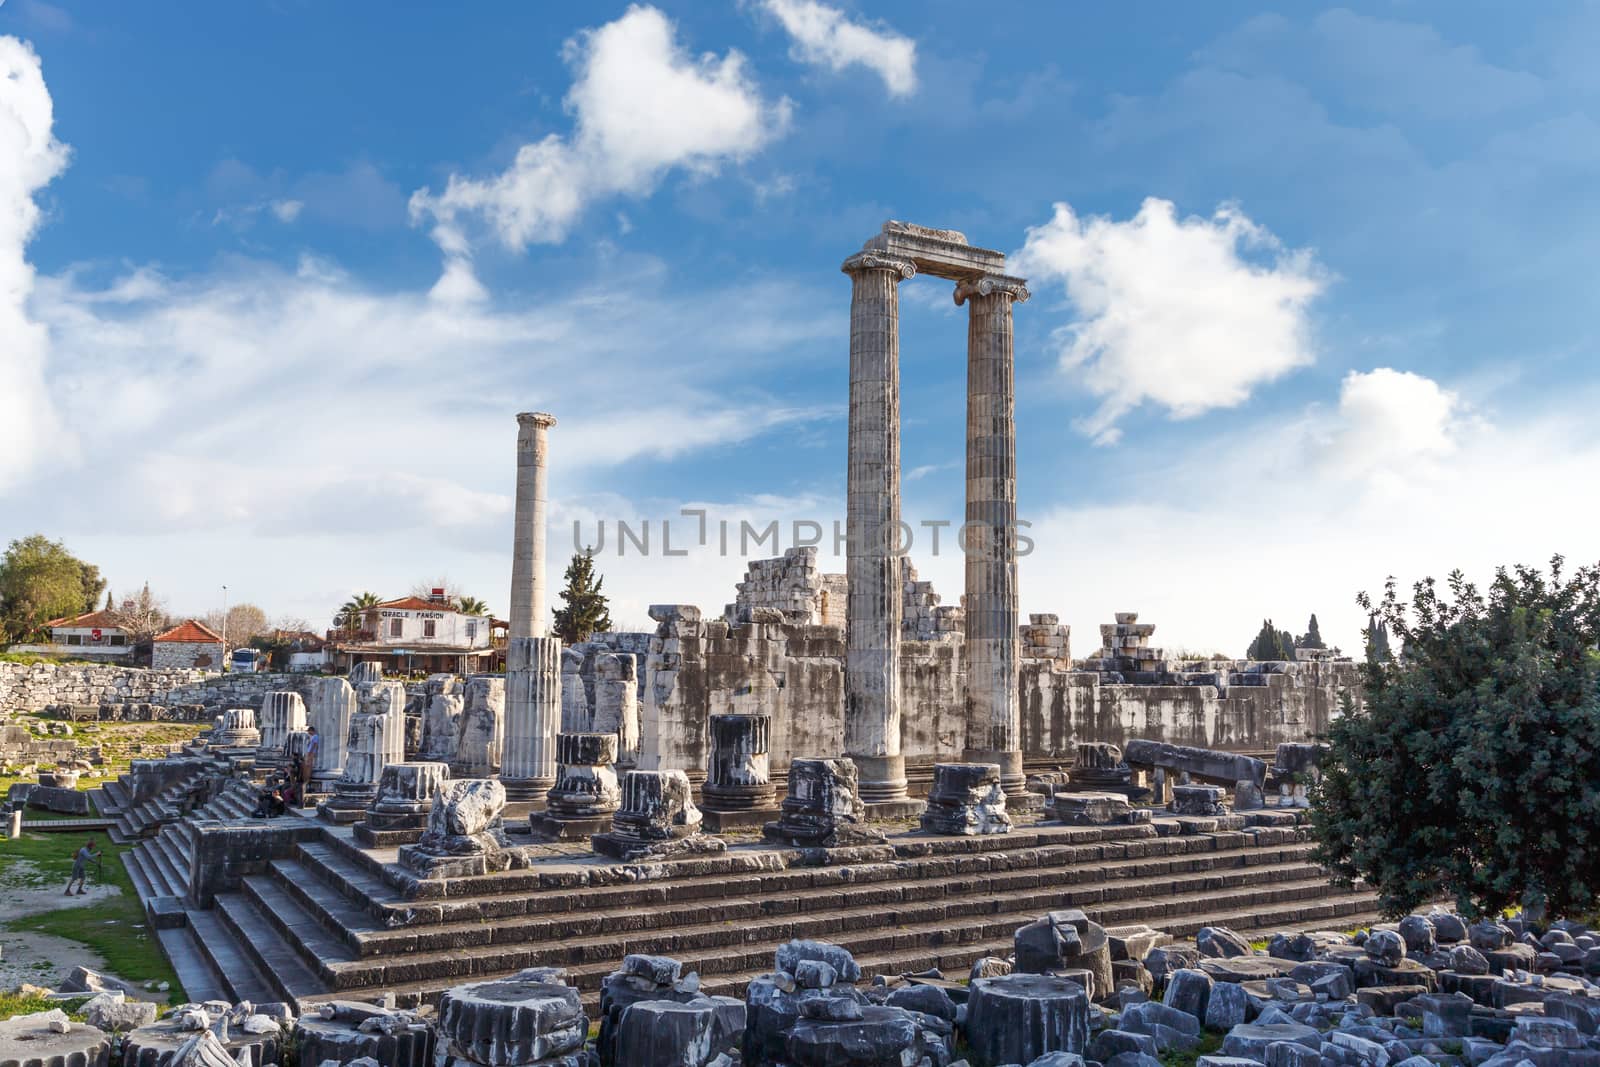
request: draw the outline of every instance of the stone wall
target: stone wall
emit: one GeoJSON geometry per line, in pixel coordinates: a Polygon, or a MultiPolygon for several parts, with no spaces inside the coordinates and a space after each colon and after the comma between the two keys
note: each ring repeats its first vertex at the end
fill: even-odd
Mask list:
{"type": "Polygon", "coordinates": [[[157,641],[152,644],[152,669],[172,669],[195,668],[221,670],[226,653],[221,642],[189,642],[157,641]]]}
{"type": "Polygon", "coordinates": [[[302,674],[219,674],[193,669],[144,669],[121,666],[43,663],[33,664],[0,663],[0,711],[37,711],[53,705],[87,705],[141,703],[166,705],[247,706],[258,707],[266,691],[289,690],[306,695],[312,677],[302,674]]]}

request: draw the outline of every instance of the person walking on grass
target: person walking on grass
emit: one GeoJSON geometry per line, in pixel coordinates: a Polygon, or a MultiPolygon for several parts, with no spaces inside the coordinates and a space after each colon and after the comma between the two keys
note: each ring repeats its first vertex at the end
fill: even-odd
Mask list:
{"type": "Polygon", "coordinates": [[[84,846],[74,854],[71,874],[64,895],[74,895],[73,885],[77,882],[78,888],[75,895],[84,895],[86,891],[87,866],[91,859],[97,860],[101,857],[102,853],[94,848],[94,838],[89,838],[84,846]]]}

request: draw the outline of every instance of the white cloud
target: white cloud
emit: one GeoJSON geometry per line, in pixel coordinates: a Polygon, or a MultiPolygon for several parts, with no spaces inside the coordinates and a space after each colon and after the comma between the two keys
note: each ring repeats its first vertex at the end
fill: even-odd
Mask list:
{"type": "Polygon", "coordinates": [[[612,195],[647,195],[667,172],[678,167],[696,173],[714,173],[723,163],[745,159],[785,131],[789,116],[789,101],[768,102],[748,74],[743,55],[731,50],[724,56],[691,56],[675,38],[673,24],[655,7],[633,6],[619,19],[568,41],[565,54],[577,77],[565,101],[575,120],[571,136],[553,134],[518,149],[511,166],[499,174],[480,179],[452,173],[442,193],[418,189],[409,205],[414,223],[431,220],[433,236],[456,269],[468,269],[475,224],[482,223],[506,247],[519,251],[531,243],[559,243],[590,203],[612,195]]]}
{"type": "Polygon", "coordinates": [[[776,17],[793,39],[792,54],[797,61],[825,67],[837,72],[854,65],[864,66],[880,76],[891,95],[902,97],[912,94],[917,86],[915,41],[886,28],[875,28],[850,20],[840,9],[812,0],[765,0],[764,7],[776,17]]]}
{"type": "Polygon", "coordinates": [[[292,223],[299,217],[304,207],[304,201],[290,199],[272,201],[270,207],[272,212],[279,221],[285,223],[292,223]]]}
{"type": "MultiPolygon", "coordinates": [[[[1019,564],[1023,611],[1059,613],[1074,629],[1076,655],[1094,646],[1095,627],[1123,610],[1159,626],[1154,645],[1241,653],[1264,615],[1299,633],[1314,611],[1328,640],[1356,651],[1364,615],[1354,602],[1357,591],[1379,592],[1390,574],[1407,590],[1412,582],[1462,567],[1473,579],[1487,579],[1497,564],[1542,564],[1559,551],[1575,564],[1598,561],[1593,532],[1600,524],[1600,497],[1574,488],[1591,482],[1600,464],[1600,425],[1591,417],[1597,398],[1593,389],[1542,400],[1537,410],[1484,415],[1452,389],[1417,374],[1382,368],[1345,377],[1335,405],[1318,405],[1276,422],[1253,422],[1228,436],[1189,442],[1175,460],[1154,458],[1142,482],[1169,487],[1164,493],[1062,507],[1031,516],[1037,551],[1019,564]],[[1138,561],[1136,566],[1106,566],[1112,546],[1117,559],[1138,561]]],[[[945,591],[961,575],[925,568],[945,591]]]]}
{"type": "Polygon", "coordinates": [[[53,137],[53,107],[38,57],[28,45],[14,37],[0,35],[0,491],[21,478],[42,445],[57,451],[69,450],[72,442],[56,438],[58,425],[45,377],[48,339],[44,326],[30,318],[28,304],[34,285],[34,271],[24,253],[42,215],[33,197],[65,169],[70,150],[53,137]]]}
{"type": "Polygon", "coordinates": [[[1118,440],[1117,420],[1146,401],[1180,419],[1242,403],[1254,388],[1314,360],[1308,308],[1329,282],[1309,250],[1286,250],[1275,236],[1231,205],[1221,206],[1211,218],[1178,218],[1173,203],[1149,197],[1134,218],[1122,223],[1098,215],[1081,220],[1067,203],[1057,203],[1052,221],[1028,230],[1025,246],[1015,258],[1017,269],[1039,282],[1062,281],[1078,319],[1061,333],[1063,368],[1077,375],[1103,403],[1080,427],[1102,444],[1118,440]]]}

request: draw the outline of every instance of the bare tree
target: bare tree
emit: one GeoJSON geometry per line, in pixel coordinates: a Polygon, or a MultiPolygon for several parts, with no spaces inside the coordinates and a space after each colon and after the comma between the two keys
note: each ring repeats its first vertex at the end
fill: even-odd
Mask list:
{"type": "Polygon", "coordinates": [[[266,613],[255,604],[241,603],[229,607],[225,618],[219,610],[206,613],[202,620],[207,627],[224,636],[231,647],[241,647],[249,644],[252,639],[268,632],[271,628],[266,613]]]}
{"type": "Polygon", "coordinates": [[[165,600],[153,594],[146,581],[137,596],[124,599],[120,607],[112,610],[117,626],[125,631],[134,644],[148,640],[170,626],[170,619],[165,600]]]}

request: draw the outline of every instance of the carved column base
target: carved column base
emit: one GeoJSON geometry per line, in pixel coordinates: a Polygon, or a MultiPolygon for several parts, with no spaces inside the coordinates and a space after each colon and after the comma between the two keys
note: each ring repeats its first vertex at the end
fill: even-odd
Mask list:
{"type": "Polygon", "coordinates": [[[499,780],[504,788],[508,802],[538,805],[546,803],[549,792],[556,785],[554,776],[522,779],[509,779],[503,776],[499,780]]]}
{"type": "Polygon", "coordinates": [[[1045,798],[1028,790],[1026,786],[1026,776],[1023,769],[1023,757],[1021,751],[1005,750],[978,750],[967,750],[963,757],[963,763],[994,763],[1000,767],[1001,785],[1006,797],[1007,807],[1012,813],[1041,811],[1045,806],[1045,798]]]}

